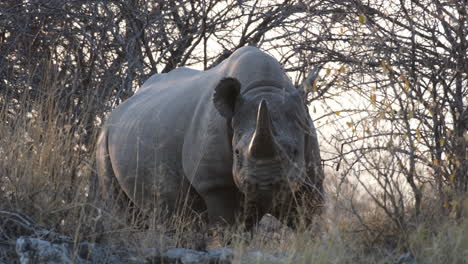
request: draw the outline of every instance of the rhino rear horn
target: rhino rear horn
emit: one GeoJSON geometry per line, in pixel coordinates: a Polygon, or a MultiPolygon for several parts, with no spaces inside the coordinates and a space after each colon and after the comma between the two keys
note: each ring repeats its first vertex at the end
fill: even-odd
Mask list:
{"type": "Polygon", "coordinates": [[[276,154],[274,137],[272,131],[272,126],[269,112],[268,107],[266,102],[263,98],[258,108],[257,117],[256,128],[250,143],[249,148],[249,153],[255,158],[268,158],[272,157],[276,154]]]}

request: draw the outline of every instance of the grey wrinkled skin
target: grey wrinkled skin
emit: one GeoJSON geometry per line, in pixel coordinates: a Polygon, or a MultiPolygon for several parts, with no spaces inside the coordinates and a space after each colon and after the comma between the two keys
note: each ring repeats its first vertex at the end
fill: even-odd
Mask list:
{"type": "Polygon", "coordinates": [[[217,66],[207,71],[179,68],[165,74],[154,75],[130,98],[119,106],[111,113],[100,134],[97,151],[97,164],[100,185],[104,195],[110,197],[112,182],[116,180],[129,199],[142,209],[164,208],[170,215],[188,206],[195,210],[207,210],[210,223],[235,223],[236,216],[253,224],[266,212],[294,223],[297,219],[298,209],[310,204],[319,205],[321,201],[322,183],[324,178],[315,128],[299,91],[285,74],[280,64],[272,57],[253,47],[242,47],[217,66]]]}

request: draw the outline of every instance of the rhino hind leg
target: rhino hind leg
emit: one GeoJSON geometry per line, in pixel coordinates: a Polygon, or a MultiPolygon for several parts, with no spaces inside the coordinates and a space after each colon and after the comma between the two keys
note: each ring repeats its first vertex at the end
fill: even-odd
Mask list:
{"type": "Polygon", "coordinates": [[[202,198],[198,193],[183,176],[174,170],[169,169],[161,169],[161,166],[158,171],[146,170],[140,172],[146,175],[154,175],[150,177],[156,180],[150,183],[146,181],[135,189],[133,184],[126,182],[121,182],[120,185],[124,191],[125,197],[129,201],[128,206],[132,206],[144,217],[143,221],[156,224],[164,224],[169,226],[178,225],[182,222],[189,224],[195,224],[195,227],[200,226],[202,221],[206,221],[206,207],[202,198]],[[138,196],[132,195],[131,190],[135,190],[138,196]]]}
{"type": "Polygon", "coordinates": [[[98,138],[96,150],[96,164],[98,177],[98,181],[97,183],[98,187],[96,189],[99,193],[98,197],[102,198],[107,200],[111,195],[111,187],[112,183],[115,178],[110,160],[108,151],[107,136],[107,129],[103,129],[98,138]]]}
{"type": "Polygon", "coordinates": [[[103,129],[103,130],[99,136],[97,143],[96,156],[96,163],[98,178],[96,191],[100,192],[98,196],[102,200],[108,202],[110,201],[125,200],[125,194],[120,187],[116,177],[112,166],[108,149],[108,133],[107,129],[103,129]]]}
{"type": "Polygon", "coordinates": [[[138,211],[136,207],[125,193],[119,184],[115,175],[110,158],[108,150],[108,133],[107,129],[104,129],[99,136],[97,143],[96,156],[96,163],[98,178],[96,192],[100,193],[95,196],[103,205],[106,210],[115,210],[119,212],[127,211],[132,215],[134,215],[127,220],[134,218],[142,213],[138,211]]]}

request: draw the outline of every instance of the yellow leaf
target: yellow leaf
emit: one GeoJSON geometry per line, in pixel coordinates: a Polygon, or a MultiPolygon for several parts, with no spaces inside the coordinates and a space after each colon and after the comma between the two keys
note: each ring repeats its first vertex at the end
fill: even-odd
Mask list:
{"type": "Polygon", "coordinates": [[[345,69],[346,70],[344,66],[345,65],[341,66],[340,71],[341,73],[345,73],[345,69]]]}
{"type": "Polygon", "coordinates": [[[331,74],[331,69],[329,68],[326,69],[326,74],[327,76],[331,74]]]}
{"type": "Polygon", "coordinates": [[[381,64],[382,68],[386,69],[387,68],[387,64],[386,60],[382,60],[381,64]]]}
{"type": "Polygon", "coordinates": [[[353,122],[352,121],[350,122],[346,122],[347,126],[350,128],[354,127],[353,126],[353,122]]]}
{"type": "Polygon", "coordinates": [[[364,24],[366,21],[366,17],[362,12],[359,17],[359,22],[360,24],[364,24]]]}
{"type": "Polygon", "coordinates": [[[455,173],[452,173],[450,176],[450,183],[454,183],[455,179],[455,173]]]}
{"type": "Polygon", "coordinates": [[[438,159],[434,159],[433,162],[434,165],[437,166],[439,165],[439,160],[438,159]]]}
{"type": "Polygon", "coordinates": [[[451,207],[454,209],[457,207],[458,203],[456,200],[452,200],[450,203],[451,207]]]}
{"type": "Polygon", "coordinates": [[[316,113],[317,111],[315,105],[313,108],[313,112],[316,113]]]}
{"type": "Polygon", "coordinates": [[[443,146],[445,145],[445,139],[443,138],[441,139],[440,140],[440,145],[443,146]]]}
{"type": "Polygon", "coordinates": [[[393,142],[391,140],[387,142],[386,147],[388,149],[390,149],[392,146],[393,142]]]}
{"type": "Polygon", "coordinates": [[[400,168],[404,168],[404,164],[400,161],[398,161],[398,164],[400,168]]]}
{"type": "Polygon", "coordinates": [[[449,207],[449,203],[448,202],[444,202],[443,206],[444,208],[448,208],[449,207]]]}
{"type": "Polygon", "coordinates": [[[419,129],[416,129],[416,133],[417,141],[420,142],[421,140],[421,133],[419,129]]]}
{"type": "Polygon", "coordinates": [[[344,232],[346,229],[346,224],[344,220],[342,221],[341,222],[339,226],[339,230],[342,232],[344,232]]]}
{"type": "Polygon", "coordinates": [[[377,95],[373,93],[372,92],[370,99],[371,99],[371,103],[374,104],[376,103],[376,99],[377,95]]]}
{"type": "Polygon", "coordinates": [[[317,92],[318,90],[317,84],[317,80],[314,80],[312,87],[314,92],[317,92]]]}
{"type": "Polygon", "coordinates": [[[341,111],[335,111],[336,116],[337,115],[340,115],[341,111]]]}
{"type": "Polygon", "coordinates": [[[379,113],[378,119],[379,121],[385,119],[385,112],[383,111],[379,113]]]}
{"type": "Polygon", "coordinates": [[[344,27],[341,27],[340,30],[340,34],[344,34],[345,32],[344,27]]]}
{"type": "Polygon", "coordinates": [[[408,80],[405,80],[404,89],[405,92],[408,92],[410,89],[410,84],[408,80]]]}
{"type": "Polygon", "coordinates": [[[451,219],[456,219],[457,215],[457,210],[454,208],[453,208],[450,213],[449,216],[451,219]]]}

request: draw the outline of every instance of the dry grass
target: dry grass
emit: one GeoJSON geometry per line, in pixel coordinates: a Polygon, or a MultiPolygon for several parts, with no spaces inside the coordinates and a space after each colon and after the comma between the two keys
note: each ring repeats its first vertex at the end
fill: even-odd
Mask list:
{"type": "MultiPolygon", "coordinates": [[[[74,128],[66,113],[57,110],[54,97],[49,95],[33,101],[25,95],[15,113],[12,119],[6,108],[0,110],[0,208],[20,212],[31,217],[40,224],[54,231],[66,234],[76,241],[96,241],[140,248],[200,247],[203,235],[196,231],[201,230],[199,221],[192,217],[183,218],[174,217],[164,222],[155,217],[147,219],[148,229],[142,231],[126,221],[130,212],[120,212],[115,208],[95,202],[89,197],[91,180],[94,175],[94,142],[84,146],[81,135],[74,128]],[[32,114],[24,109],[36,109],[32,114]]],[[[457,222],[449,218],[438,217],[437,226],[433,226],[434,218],[419,220],[403,233],[393,225],[383,212],[352,191],[341,189],[338,196],[331,181],[329,187],[329,199],[326,211],[311,230],[293,231],[278,225],[273,231],[256,233],[253,237],[239,228],[225,232],[225,243],[240,253],[255,250],[274,253],[288,252],[290,263],[391,263],[401,252],[411,252],[423,263],[468,263],[468,222],[462,220],[457,222]]],[[[90,138],[95,138],[96,128],[90,138]]],[[[265,259],[258,262],[269,263],[265,259]]]]}
{"type": "Polygon", "coordinates": [[[46,96],[33,100],[25,95],[13,114],[9,114],[7,108],[0,109],[0,157],[0,208],[19,211],[34,218],[37,222],[57,231],[74,235],[84,222],[86,217],[83,213],[86,208],[89,190],[89,179],[93,172],[92,146],[85,146],[78,134],[74,132],[71,121],[66,119],[67,113],[56,110],[53,96],[46,96]],[[25,109],[35,109],[31,113],[25,109]]]}

